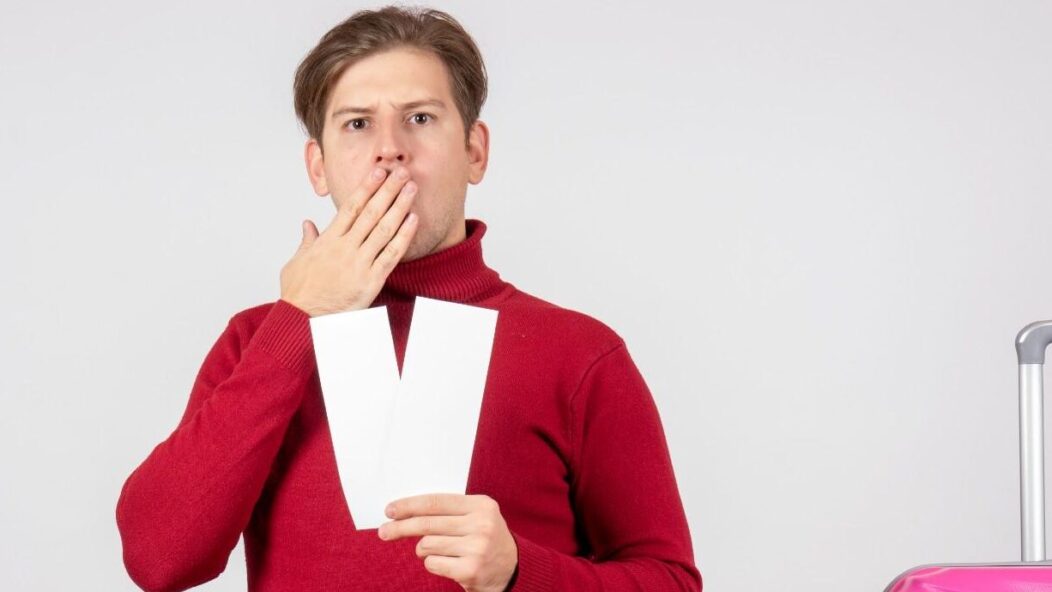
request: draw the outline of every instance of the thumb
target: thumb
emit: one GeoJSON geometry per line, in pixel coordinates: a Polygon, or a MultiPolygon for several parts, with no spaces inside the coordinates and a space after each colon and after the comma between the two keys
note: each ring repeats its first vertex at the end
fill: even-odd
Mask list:
{"type": "Polygon", "coordinates": [[[305,220],[302,224],[303,235],[301,244],[301,248],[310,246],[319,235],[317,228],[311,220],[305,220]]]}

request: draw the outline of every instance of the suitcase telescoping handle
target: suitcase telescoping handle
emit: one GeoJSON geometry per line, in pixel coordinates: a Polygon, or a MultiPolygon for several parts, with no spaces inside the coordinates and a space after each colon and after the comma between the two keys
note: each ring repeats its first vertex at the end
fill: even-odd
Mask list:
{"type": "Polygon", "coordinates": [[[1046,349],[1052,341],[1052,320],[1031,323],[1021,330],[1015,340],[1019,366],[1020,459],[1022,562],[1045,561],[1043,408],[1043,369],[1046,349]]]}

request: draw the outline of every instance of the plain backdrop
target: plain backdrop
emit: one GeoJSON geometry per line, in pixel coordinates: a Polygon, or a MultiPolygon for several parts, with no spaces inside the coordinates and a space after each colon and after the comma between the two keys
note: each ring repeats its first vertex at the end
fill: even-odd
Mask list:
{"type": "MultiPolygon", "coordinates": [[[[1019,560],[1017,404],[1014,336],[1027,322],[1052,316],[1052,6],[1045,1],[729,2],[438,2],[474,35],[487,61],[491,93],[481,115],[492,131],[490,165],[483,184],[468,188],[468,214],[488,223],[486,262],[523,290],[601,319],[624,337],[660,409],[706,590],[880,590],[896,575],[917,563],[1019,560]]],[[[298,245],[303,218],[327,224],[334,206],[311,191],[301,158],[305,136],[293,115],[291,88],[295,67],[325,31],[364,5],[341,2],[209,2],[6,2],[0,10],[0,262],[3,276],[0,365],[0,587],[9,590],[135,590],[123,567],[114,509],[123,480],[177,424],[199,365],[232,313],[279,297],[279,271],[298,245]]],[[[245,590],[244,555],[239,543],[224,573],[202,589],[245,590]]]]}

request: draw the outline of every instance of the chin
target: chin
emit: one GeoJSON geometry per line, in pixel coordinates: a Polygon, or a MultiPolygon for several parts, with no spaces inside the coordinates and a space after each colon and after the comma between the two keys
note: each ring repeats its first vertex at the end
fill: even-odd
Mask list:
{"type": "Polygon", "coordinates": [[[409,261],[417,259],[429,253],[426,249],[426,245],[422,240],[426,237],[421,236],[421,229],[418,227],[417,231],[400,261],[409,261]]]}

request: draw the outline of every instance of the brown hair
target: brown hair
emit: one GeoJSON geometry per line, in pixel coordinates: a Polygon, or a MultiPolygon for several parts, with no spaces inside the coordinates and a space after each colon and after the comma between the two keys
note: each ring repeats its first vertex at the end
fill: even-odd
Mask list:
{"type": "Polygon", "coordinates": [[[293,85],[295,111],[306,133],[320,143],[325,122],[325,116],[332,87],[346,69],[358,61],[373,54],[400,47],[411,47],[431,52],[441,59],[448,70],[453,97],[464,125],[465,145],[471,125],[477,120],[487,94],[487,76],[481,53],[472,38],[452,16],[440,10],[418,7],[405,7],[392,5],[376,10],[360,10],[328,31],[298,66],[293,85]]]}

